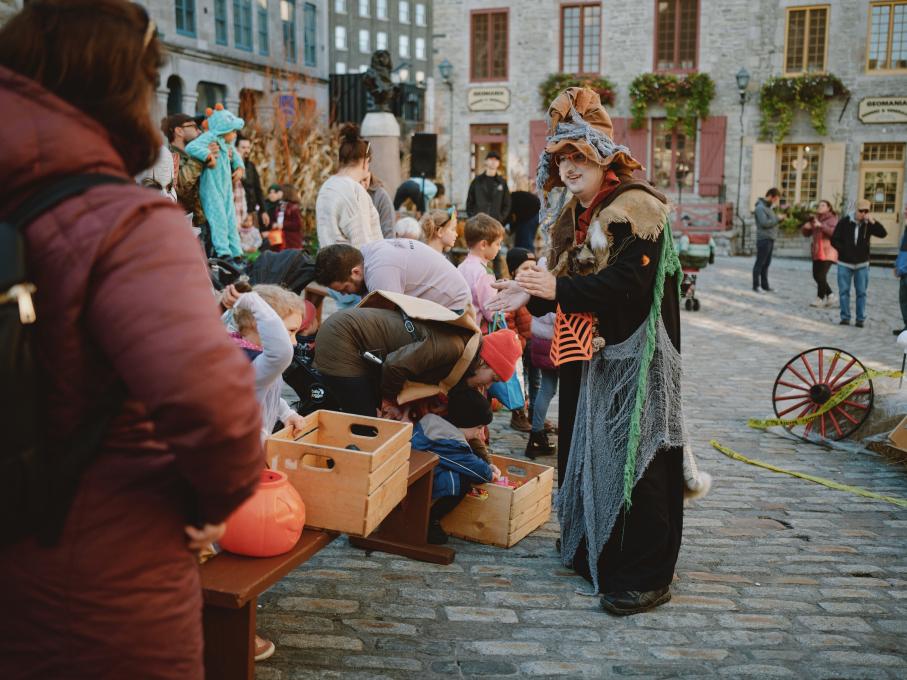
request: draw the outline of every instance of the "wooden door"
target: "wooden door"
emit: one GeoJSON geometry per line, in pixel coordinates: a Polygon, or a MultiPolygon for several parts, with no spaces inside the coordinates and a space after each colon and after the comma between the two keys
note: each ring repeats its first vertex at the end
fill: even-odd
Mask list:
{"type": "Polygon", "coordinates": [[[903,227],[903,214],[901,208],[903,201],[904,171],[904,144],[872,144],[868,143],[863,145],[861,158],[859,196],[870,201],[872,216],[882,223],[889,235],[883,239],[873,239],[873,246],[886,249],[898,248],[903,227]]]}

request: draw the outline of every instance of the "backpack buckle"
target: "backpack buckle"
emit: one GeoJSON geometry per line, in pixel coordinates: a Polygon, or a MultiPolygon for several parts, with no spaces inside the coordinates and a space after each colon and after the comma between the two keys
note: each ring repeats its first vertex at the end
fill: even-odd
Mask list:
{"type": "Polygon", "coordinates": [[[36,291],[36,287],[30,283],[25,283],[12,286],[6,293],[0,295],[0,304],[5,304],[14,301],[18,304],[20,321],[24,325],[30,324],[36,322],[36,315],[32,295],[36,291]]]}

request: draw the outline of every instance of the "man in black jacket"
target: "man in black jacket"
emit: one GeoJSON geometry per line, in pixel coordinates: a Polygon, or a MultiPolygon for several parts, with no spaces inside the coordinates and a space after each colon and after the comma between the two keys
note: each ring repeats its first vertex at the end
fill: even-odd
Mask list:
{"type": "Polygon", "coordinates": [[[865,199],[858,199],[854,216],[846,215],[837,223],[832,239],[832,245],[838,252],[837,275],[840,305],[840,325],[849,325],[851,316],[850,309],[850,291],[852,281],[856,292],[856,327],[860,328],[864,327],[867,290],[869,279],[869,268],[870,238],[873,236],[881,238],[887,235],[885,228],[869,214],[871,203],[865,199]]]}
{"type": "Polygon", "coordinates": [[[467,198],[467,214],[471,217],[479,213],[485,213],[504,224],[509,223],[511,210],[511,197],[506,181],[498,172],[501,164],[500,155],[497,151],[492,150],[487,155],[485,161],[485,172],[476,176],[470,185],[467,198]]]}
{"type": "Polygon", "coordinates": [[[236,146],[245,165],[245,171],[243,175],[242,182],[245,192],[248,212],[259,216],[259,227],[263,229],[269,226],[269,216],[267,212],[260,177],[256,167],[249,158],[251,149],[251,140],[242,137],[237,140],[236,146]]]}

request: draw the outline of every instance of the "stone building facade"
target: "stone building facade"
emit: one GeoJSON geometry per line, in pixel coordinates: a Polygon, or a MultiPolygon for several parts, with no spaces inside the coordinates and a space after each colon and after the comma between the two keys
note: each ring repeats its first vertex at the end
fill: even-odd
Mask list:
{"type": "Polygon", "coordinates": [[[849,210],[859,196],[871,199],[874,211],[891,229],[880,250],[895,248],[904,227],[907,120],[907,2],[867,0],[621,0],[593,2],[578,0],[447,0],[434,7],[435,62],[447,59],[453,66],[450,83],[436,82],[435,123],[452,155],[452,198],[463,205],[469,183],[489,148],[502,150],[511,189],[528,188],[535,175],[534,166],[544,139],[544,106],[537,87],[551,73],[569,71],[604,75],[616,85],[616,100],[610,108],[617,140],[626,144],[647,168],[647,177],[661,187],[694,225],[731,228],[739,186],[739,213],[746,224],[746,247],[753,245],[752,206],[770,186],[782,186],[790,203],[807,204],[826,197],[849,210]],[[759,138],[759,89],[768,78],[812,72],[837,75],[851,92],[850,100],[832,99],[827,113],[827,135],[817,134],[804,111],[796,114],[789,134],[778,144],[759,138]],[[710,74],[717,90],[707,119],[700,121],[694,138],[665,129],[663,108],[653,106],[642,129],[630,126],[629,84],[640,74],[655,72],[688,73],[694,71],[710,74]],[[735,75],[743,67],[751,75],[743,109],[735,75]],[[678,180],[677,167],[690,170],[678,180]]]}
{"type": "Polygon", "coordinates": [[[144,0],[143,4],[155,22],[168,54],[158,91],[159,113],[203,113],[206,107],[222,101],[230,111],[267,120],[278,111],[284,116],[315,115],[326,118],[328,97],[327,0],[144,0]]]}

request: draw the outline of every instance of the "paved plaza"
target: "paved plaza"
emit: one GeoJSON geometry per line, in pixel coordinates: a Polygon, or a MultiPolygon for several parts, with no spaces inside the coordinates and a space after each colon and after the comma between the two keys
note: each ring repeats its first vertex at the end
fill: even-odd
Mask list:
{"type": "MultiPolygon", "coordinates": [[[[688,507],[672,602],[656,611],[619,620],[600,612],[597,599],[580,594],[587,584],[561,565],[553,545],[559,531],[555,519],[508,551],[452,539],[458,555],[451,566],[436,566],[378,553],[366,555],[341,538],[260,598],[259,629],[278,643],[276,655],[256,668],[259,680],[317,678],[564,677],[894,678],[907,676],[907,510],[729,460],[707,444],[713,438],[749,457],[907,499],[907,471],[868,451],[833,451],[746,427],[746,418],[772,416],[770,397],[775,376],[787,360],[809,347],[825,345],[846,349],[874,369],[899,368],[900,360],[890,329],[900,327],[896,282],[889,269],[872,268],[867,327],[837,326],[837,309],[810,309],[815,293],[808,261],[780,260],[771,265],[772,294],[751,293],[750,258],[722,258],[700,274],[701,312],[683,312],[684,400],[689,432],[701,466],[715,477],[711,494],[688,507]]],[[[493,427],[493,449],[520,457],[527,437],[509,429],[509,415],[499,413],[493,427]]],[[[876,389],[891,388],[891,379],[879,379],[876,389]]]]}

